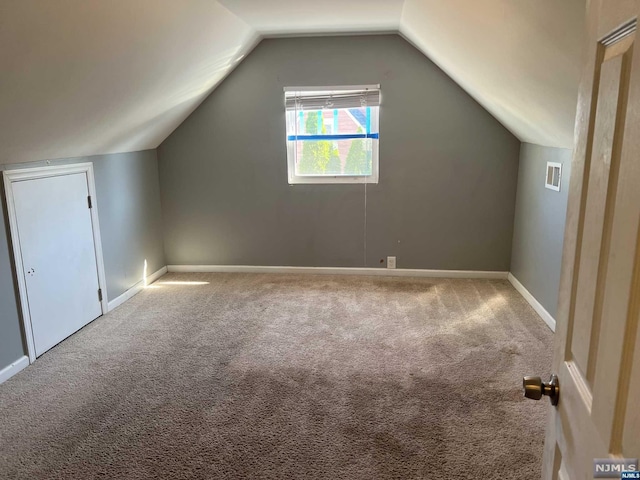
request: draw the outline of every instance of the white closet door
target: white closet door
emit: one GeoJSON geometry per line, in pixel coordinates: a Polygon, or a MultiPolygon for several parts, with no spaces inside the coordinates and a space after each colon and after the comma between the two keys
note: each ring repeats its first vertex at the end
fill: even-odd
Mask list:
{"type": "Polygon", "coordinates": [[[102,314],[102,309],[98,294],[99,284],[91,216],[88,201],[87,177],[85,172],[16,182],[13,185],[13,193],[30,316],[36,355],[40,355],[102,314]]]}

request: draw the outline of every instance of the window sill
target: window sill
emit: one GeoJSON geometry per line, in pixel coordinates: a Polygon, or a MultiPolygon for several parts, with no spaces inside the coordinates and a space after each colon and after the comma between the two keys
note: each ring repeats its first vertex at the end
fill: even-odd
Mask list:
{"type": "Polygon", "coordinates": [[[373,175],[367,176],[332,176],[328,175],[326,176],[300,176],[290,177],[288,181],[289,185],[304,184],[378,184],[378,177],[373,175]]]}

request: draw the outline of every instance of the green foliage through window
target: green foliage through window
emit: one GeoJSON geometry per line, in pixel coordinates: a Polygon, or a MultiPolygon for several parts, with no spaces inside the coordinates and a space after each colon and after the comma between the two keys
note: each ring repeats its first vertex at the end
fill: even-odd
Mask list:
{"type": "MultiPolygon", "coordinates": [[[[355,139],[351,141],[351,145],[348,152],[345,163],[344,173],[354,175],[370,175],[372,172],[372,160],[371,155],[368,154],[365,148],[365,139],[355,139]]],[[[363,131],[361,127],[358,128],[358,133],[362,133],[363,131]]]]}
{"type": "MultiPolygon", "coordinates": [[[[298,168],[298,174],[341,174],[341,164],[338,151],[333,141],[327,140],[316,140],[312,141],[303,141],[302,155],[299,161],[298,168]]],[[[305,125],[305,133],[309,135],[326,134],[326,128],[323,123],[322,116],[322,111],[316,112],[308,112],[305,125]],[[322,130],[318,133],[318,125],[322,125],[322,130]]]]}
{"type": "Polygon", "coordinates": [[[295,163],[295,174],[302,176],[373,176],[373,151],[377,146],[377,136],[369,137],[365,134],[370,126],[370,108],[353,108],[295,111],[288,114],[287,121],[288,136],[293,148],[295,163]],[[352,138],[359,136],[364,138],[352,138]]]}

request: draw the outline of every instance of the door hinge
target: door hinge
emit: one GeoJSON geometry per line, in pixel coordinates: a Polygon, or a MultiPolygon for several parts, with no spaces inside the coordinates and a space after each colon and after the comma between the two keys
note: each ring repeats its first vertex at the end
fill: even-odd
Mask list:
{"type": "Polygon", "coordinates": [[[98,289],[98,297],[100,302],[104,301],[103,300],[103,298],[102,289],[98,289]]]}
{"type": "Polygon", "coordinates": [[[87,197],[88,201],[88,208],[91,209],[92,207],[92,197],[90,196],[87,197]]]}

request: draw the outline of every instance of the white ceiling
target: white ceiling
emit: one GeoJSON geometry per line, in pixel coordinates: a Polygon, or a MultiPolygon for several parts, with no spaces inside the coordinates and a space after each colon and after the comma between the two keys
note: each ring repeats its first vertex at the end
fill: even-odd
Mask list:
{"type": "Polygon", "coordinates": [[[400,29],[402,34],[418,47],[522,141],[556,147],[572,147],[580,68],[586,4],[584,0],[417,0],[405,0],[400,29]]]}
{"type": "Polygon", "coordinates": [[[433,60],[521,140],[551,146],[571,147],[578,82],[585,0],[334,0],[111,0],[0,0],[0,164],[66,157],[140,150],[157,147],[199,104],[263,36],[299,34],[399,31],[433,60]]]}
{"type": "Polygon", "coordinates": [[[241,54],[256,42],[256,33],[251,27],[216,2],[208,0],[0,0],[0,164],[45,159],[140,150],[155,147],[175,129],[229,71],[241,54]]]}
{"type": "Polygon", "coordinates": [[[268,35],[318,33],[334,33],[370,31],[397,31],[400,24],[404,0],[244,0],[219,0],[222,5],[251,25],[260,33],[268,35]]]}

